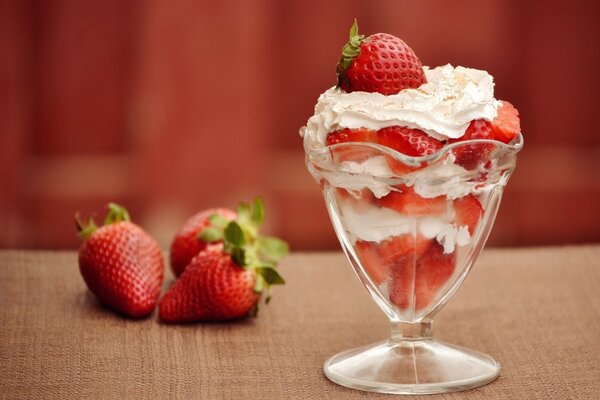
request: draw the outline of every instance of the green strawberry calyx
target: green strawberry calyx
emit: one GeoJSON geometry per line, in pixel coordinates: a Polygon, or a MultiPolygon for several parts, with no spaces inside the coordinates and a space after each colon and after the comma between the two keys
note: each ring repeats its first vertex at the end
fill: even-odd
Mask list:
{"type": "Polygon", "coordinates": [[[289,253],[288,244],[281,239],[260,234],[259,230],[264,221],[265,211],[263,200],[257,196],[252,203],[240,203],[237,209],[237,216],[236,220],[230,220],[216,213],[209,217],[209,226],[199,233],[200,238],[206,242],[223,242],[224,251],[231,255],[232,260],[242,268],[256,271],[256,280],[254,291],[261,294],[267,292],[266,303],[270,301],[271,295],[270,286],[277,284],[285,284],[284,280],[276,269],[278,262],[289,253]]]}
{"type": "Polygon", "coordinates": [[[342,50],[342,55],[336,67],[337,77],[337,88],[341,88],[344,83],[348,84],[348,78],[345,72],[352,62],[360,53],[360,47],[366,36],[358,34],[358,29],[357,20],[355,19],[350,29],[349,36],[349,41],[344,46],[342,50]]]}
{"type": "MultiPolygon", "coordinates": [[[[123,221],[131,221],[128,211],[122,206],[116,203],[111,202],[106,206],[109,210],[103,224],[106,225],[123,221]]],[[[75,214],[75,220],[76,228],[80,237],[85,240],[95,232],[98,228],[93,218],[93,217],[88,218],[87,223],[81,220],[79,213],[75,214]]]]}

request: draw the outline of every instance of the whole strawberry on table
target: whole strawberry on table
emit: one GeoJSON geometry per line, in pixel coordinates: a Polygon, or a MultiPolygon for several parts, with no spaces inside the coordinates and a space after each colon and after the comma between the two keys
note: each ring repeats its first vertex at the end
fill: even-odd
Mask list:
{"type": "Polygon", "coordinates": [[[160,247],[142,228],[131,222],[128,210],[117,204],[110,202],[108,214],[104,222],[104,226],[98,227],[91,217],[86,224],[76,216],[76,224],[80,237],[84,240],[79,251],[79,264],[81,274],[88,288],[102,304],[124,315],[134,318],[145,317],[152,313],[158,301],[163,280],[164,263],[160,247]]]}
{"type": "MultiPolygon", "coordinates": [[[[178,278],[161,300],[159,306],[159,319],[169,323],[201,321],[229,320],[257,313],[261,297],[268,303],[271,297],[271,286],[285,283],[276,268],[278,263],[288,252],[288,245],[278,238],[262,235],[258,232],[266,216],[262,199],[257,198],[250,204],[241,202],[236,212],[222,207],[202,211],[191,217],[177,233],[171,246],[171,267],[178,278]]],[[[110,202],[108,214],[102,227],[98,227],[91,218],[85,223],[76,216],[76,224],[80,235],[84,240],[79,251],[80,272],[88,288],[101,303],[120,314],[133,318],[140,318],[150,315],[158,304],[163,278],[164,265],[161,251],[157,243],[141,227],[132,223],[126,208],[110,202]]]]}
{"type": "Polygon", "coordinates": [[[176,237],[171,247],[177,249],[187,240],[187,232],[191,226],[196,226],[201,249],[188,263],[179,277],[162,299],[159,305],[159,316],[161,320],[168,323],[229,320],[257,313],[260,299],[264,296],[267,303],[270,299],[272,285],[283,284],[284,280],[276,269],[277,263],[288,253],[288,247],[285,242],[277,238],[261,235],[259,231],[265,216],[263,201],[259,197],[250,204],[241,203],[235,214],[230,210],[216,210],[211,216],[192,217],[176,237]]]}

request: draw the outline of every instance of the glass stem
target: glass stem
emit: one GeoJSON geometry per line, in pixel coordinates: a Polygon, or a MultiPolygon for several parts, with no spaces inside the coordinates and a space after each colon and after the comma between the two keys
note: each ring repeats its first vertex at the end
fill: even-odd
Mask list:
{"type": "Polygon", "coordinates": [[[428,340],[432,339],[433,333],[433,321],[430,320],[413,323],[403,322],[391,322],[391,336],[390,340],[398,342],[403,341],[413,341],[428,340]]]}

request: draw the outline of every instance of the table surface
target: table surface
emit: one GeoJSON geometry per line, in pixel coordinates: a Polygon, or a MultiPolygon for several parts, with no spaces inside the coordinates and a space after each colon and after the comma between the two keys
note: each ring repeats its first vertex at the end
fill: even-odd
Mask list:
{"type": "MultiPolygon", "coordinates": [[[[390,397],[386,395],[356,391],[339,386],[327,380],[322,371],[323,362],[336,352],[380,340],[388,335],[388,322],[361,286],[341,253],[295,253],[286,258],[280,266],[288,285],[275,288],[272,304],[262,308],[260,317],[231,323],[213,323],[176,326],[158,323],[156,314],[142,321],[124,319],[102,308],[87,291],[80,276],[75,252],[0,251],[0,398],[188,398],[345,399],[390,397]]],[[[503,367],[500,377],[489,385],[469,391],[438,395],[429,398],[458,399],[495,398],[559,399],[576,398],[587,399],[600,397],[600,245],[584,246],[485,250],[460,290],[435,319],[435,335],[438,339],[483,351],[497,359],[503,367]]],[[[172,275],[167,275],[165,287],[172,283],[172,275]]]]}

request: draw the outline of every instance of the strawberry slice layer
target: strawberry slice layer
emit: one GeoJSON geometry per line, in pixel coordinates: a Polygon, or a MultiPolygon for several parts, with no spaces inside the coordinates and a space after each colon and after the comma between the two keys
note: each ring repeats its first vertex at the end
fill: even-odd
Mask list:
{"type": "MultiPolygon", "coordinates": [[[[343,143],[377,143],[377,136],[376,131],[361,128],[359,129],[352,129],[347,128],[329,133],[326,139],[327,146],[343,143]]],[[[350,147],[338,148],[332,151],[337,162],[350,161],[361,162],[372,156],[377,155],[377,151],[363,146],[354,146],[350,147]]]]}
{"type": "Polygon", "coordinates": [[[358,241],[355,246],[358,256],[363,266],[375,284],[380,284],[389,279],[391,269],[408,256],[417,256],[423,253],[432,241],[420,235],[416,236],[409,234],[405,234],[389,238],[379,243],[376,242],[358,241]]]}
{"type": "Polygon", "coordinates": [[[469,232],[472,236],[483,214],[483,207],[477,198],[474,195],[470,194],[455,200],[453,204],[456,216],[455,218],[455,222],[458,227],[467,225],[469,232]]]}
{"type": "Polygon", "coordinates": [[[502,101],[502,105],[498,110],[497,117],[492,122],[492,127],[494,139],[509,144],[521,131],[519,113],[517,109],[510,103],[506,101],[502,101]]]}
{"type": "Polygon", "coordinates": [[[432,198],[424,198],[417,194],[412,187],[401,186],[399,191],[393,191],[384,197],[380,199],[381,206],[389,208],[408,216],[416,216],[439,215],[444,213],[447,211],[448,203],[445,196],[439,196],[432,198]]]}
{"type": "MultiPolygon", "coordinates": [[[[379,144],[386,146],[408,156],[418,157],[430,155],[441,149],[444,145],[439,141],[430,137],[421,130],[398,126],[393,126],[380,129],[377,133],[377,140],[379,144]]],[[[420,168],[406,165],[390,156],[386,156],[386,160],[392,171],[398,175],[409,173],[420,168]]]]}
{"type": "Polygon", "coordinates": [[[355,247],[359,259],[365,269],[375,284],[380,284],[384,282],[389,275],[389,265],[385,264],[381,261],[379,250],[379,244],[375,242],[361,241],[357,241],[355,247]]]}
{"type": "MultiPolygon", "coordinates": [[[[493,144],[480,143],[480,144],[465,145],[457,147],[453,151],[455,155],[456,159],[455,163],[463,167],[468,170],[474,169],[488,160],[490,155],[494,148],[493,144]]],[[[494,135],[492,129],[492,124],[488,121],[481,119],[472,121],[471,122],[465,133],[461,138],[450,140],[450,143],[453,143],[476,139],[494,139],[494,135]]]]}
{"type": "Polygon", "coordinates": [[[408,309],[414,307],[415,310],[421,310],[431,305],[438,297],[440,291],[448,281],[455,270],[456,260],[455,253],[443,254],[443,247],[435,241],[431,241],[423,253],[419,256],[410,255],[400,260],[393,267],[391,273],[390,301],[401,309],[408,309]]]}

